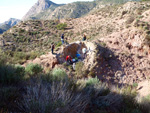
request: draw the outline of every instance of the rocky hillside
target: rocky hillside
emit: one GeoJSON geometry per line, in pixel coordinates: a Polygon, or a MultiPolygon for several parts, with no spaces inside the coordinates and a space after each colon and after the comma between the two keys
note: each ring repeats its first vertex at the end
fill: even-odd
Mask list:
{"type": "Polygon", "coordinates": [[[150,2],[128,2],[124,4],[114,5],[109,5],[99,9],[99,6],[93,9],[89,14],[79,18],[75,18],[50,20],[33,20],[23,21],[18,24],[1,35],[0,36],[0,112],[30,112],[37,113],[35,112],[45,113],[49,112],[58,113],[62,112],[65,113],[150,113],[150,53],[150,2]],[[72,60],[79,60],[74,64],[67,63],[65,59],[68,54],[74,59],[72,60]],[[50,47],[53,41],[55,45],[54,53],[52,55],[50,47]],[[63,32],[65,44],[62,45],[60,37],[63,32]],[[88,39],[82,42],[83,35],[84,33],[88,39]],[[76,53],[80,54],[80,59],[76,58],[76,53]],[[82,51],[86,49],[86,54],[82,51]]]}
{"type": "Polygon", "coordinates": [[[9,29],[21,21],[19,19],[11,18],[7,21],[5,21],[5,22],[0,24],[0,34],[1,34],[9,29]]]}
{"type": "MultiPolygon", "coordinates": [[[[98,11],[94,12],[90,15],[86,16],[82,18],[66,20],[61,20],[61,22],[66,22],[71,28],[73,28],[68,31],[73,32],[74,36],[73,35],[71,39],[78,40],[84,33],[87,34],[88,39],[91,40],[98,40],[97,42],[101,43],[111,50],[115,55],[119,61],[120,61],[121,65],[119,70],[122,70],[121,73],[118,78],[121,84],[122,82],[127,84],[127,82],[131,84],[135,82],[138,82],[143,80],[149,78],[150,73],[150,69],[149,65],[150,61],[150,50],[149,45],[150,47],[149,32],[150,28],[149,23],[149,14],[150,8],[149,10],[150,3],[148,2],[129,2],[127,3],[122,5],[110,6],[104,8],[98,11]]],[[[103,72],[99,72],[98,76],[101,73],[106,76],[100,76],[100,78],[108,81],[112,81],[113,78],[111,77],[114,75],[113,71],[109,71],[110,69],[108,68],[114,68],[118,66],[119,65],[114,63],[111,57],[110,58],[106,58],[106,62],[109,61],[109,63],[104,67],[107,71],[103,72]]]]}
{"type": "Polygon", "coordinates": [[[1,43],[1,46],[5,51],[8,50],[16,51],[16,49],[20,51],[25,51],[38,50],[43,49],[44,51],[46,46],[46,50],[50,46],[51,42],[58,42],[59,40],[59,38],[58,38],[61,34],[61,30],[57,30],[57,26],[59,23],[59,21],[53,21],[49,20],[49,21],[30,20],[31,21],[21,22],[3,34],[1,37],[3,43],[1,43]]]}
{"type": "Polygon", "coordinates": [[[7,32],[2,35],[1,40],[1,44],[2,48],[6,51],[6,50],[28,52],[32,50],[34,51],[38,51],[40,50],[45,51],[50,49],[51,42],[55,42],[55,44],[59,44],[61,32],[65,33],[65,40],[70,43],[76,41],[81,40],[83,35],[86,34],[89,41],[93,41],[107,49],[103,54],[103,63],[99,66],[97,61],[96,67],[93,71],[101,80],[106,81],[111,81],[116,82],[122,84],[122,83],[127,84],[131,84],[142,81],[148,78],[150,73],[150,69],[149,65],[150,61],[150,39],[149,41],[150,29],[150,7],[149,9],[150,3],[148,2],[129,2],[125,4],[109,6],[103,8],[99,10],[95,10],[88,15],[81,18],[73,19],[63,19],[59,21],[58,20],[48,21],[31,20],[29,21],[23,22],[14,27],[7,32]],[[67,27],[63,30],[58,30],[57,26],[61,23],[66,23],[67,27]],[[103,69],[104,71],[99,71],[103,69]]]}

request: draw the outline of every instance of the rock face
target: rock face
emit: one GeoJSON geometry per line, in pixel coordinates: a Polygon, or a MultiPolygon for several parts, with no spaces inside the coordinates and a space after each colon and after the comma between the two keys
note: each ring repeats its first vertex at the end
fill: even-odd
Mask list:
{"type": "Polygon", "coordinates": [[[6,24],[7,24],[11,26],[11,27],[19,23],[21,20],[13,18],[11,18],[7,21],[3,23],[6,24]]]}
{"type": "Polygon", "coordinates": [[[11,18],[9,20],[4,22],[5,23],[0,24],[0,34],[1,34],[9,29],[20,22],[20,20],[19,19],[11,18]]]}
{"type": "Polygon", "coordinates": [[[41,12],[42,12],[48,9],[51,9],[52,12],[56,7],[60,6],[59,5],[52,2],[48,0],[38,0],[38,2],[33,6],[32,7],[22,19],[23,20],[34,19],[34,16],[41,12]]]}
{"type": "Polygon", "coordinates": [[[76,55],[77,53],[82,54],[84,54],[82,52],[82,48],[87,48],[85,44],[85,43],[80,42],[76,42],[76,43],[69,44],[68,46],[64,47],[63,52],[62,54],[65,59],[67,57],[65,56],[71,55],[69,56],[76,57],[76,55]]]}

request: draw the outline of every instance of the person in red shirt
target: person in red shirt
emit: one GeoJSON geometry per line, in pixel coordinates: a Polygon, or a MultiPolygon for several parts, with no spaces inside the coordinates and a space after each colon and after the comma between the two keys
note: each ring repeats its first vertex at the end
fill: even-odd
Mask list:
{"type": "Polygon", "coordinates": [[[70,55],[69,54],[66,58],[66,61],[70,64],[74,63],[72,61],[72,59],[70,55]]]}

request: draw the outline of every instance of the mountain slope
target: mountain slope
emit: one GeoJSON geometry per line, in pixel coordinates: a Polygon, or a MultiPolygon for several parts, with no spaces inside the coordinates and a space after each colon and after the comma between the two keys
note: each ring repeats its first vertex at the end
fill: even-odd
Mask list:
{"type": "Polygon", "coordinates": [[[0,24],[0,34],[1,34],[9,29],[20,22],[20,20],[19,19],[11,18],[9,20],[4,22],[5,23],[0,24]]]}
{"type": "Polygon", "coordinates": [[[97,4],[94,2],[74,2],[76,3],[71,3],[57,8],[52,12],[48,18],[49,19],[56,19],[71,18],[77,18],[82,16],[86,14],[92,10],[97,4]]]}
{"type": "Polygon", "coordinates": [[[15,25],[21,21],[19,19],[11,18],[7,21],[3,23],[6,24],[7,24],[11,26],[11,27],[15,25]]]}
{"type": "Polygon", "coordinates": [[[1,34],[11,28],[11,26],[7,24],[2,24],[0,27],[0,34],[1,34]]]}
{"type": "Polygon", "coordinates": [[[22,19],[22,20],[35,19],[36,19],[35,16],[40,13],[48,9],[49,9],[50,13],[54,10],[55,10],[55,7],[56,9],[59,5],[60,7],[60,5],[54,3],[48,0],[38,0],[38,2],[33,6],[32,7],[22,19]]]}
{"type": "Polygon", "coordinates": [[[94,2],[78,2],[72,3],[65,5],[60,4],[60,5],[50,2],[52,1],[45,0],[47,1],[43,0],[39,0],[38,3],[35,4],[28,12],[23,18],[23,20],[34,19],[41,19],[45,20],[50,19],[54,19],[71,18],[77,18],[82,16],[86,14],[96,6],[96,3],[94,2]]]}

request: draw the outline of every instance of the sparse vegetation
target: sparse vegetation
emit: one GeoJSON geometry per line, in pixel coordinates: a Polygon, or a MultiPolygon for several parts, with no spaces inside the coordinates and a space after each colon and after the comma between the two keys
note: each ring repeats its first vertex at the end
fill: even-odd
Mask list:
{"type": "Polygon", "coordinates": [[[84,66],[83,62],[79,61],[81,62],[77,62],[76,65],[75,70],[77,79],[78,78],[84,77],[83,76],[83,64],[84,66]]]}
{"type": "Polygon", "coordinates": [[[97,78],[88,78],[83,80],[81,79],[74,79],[69,78],[65,71],[62,69],[57,69],[52,70],[49,74],[43,73],[41,66],[31,64],[24,69],[22,66],[11,66],[13,67],[3,65],[0,68],[1,73],[3,73],[2,70],[5,69],[4,76],[0,75],[1,79],[0,85],[5,84],[5,87],[1,87],[0,92],[0,98],[1,100],[0,105],[0,109],[4,111],[12,111],[14,110],[20,112],[47,112],[45,113],[52,112],[71,112],[69,113],[76,112],[81,112],[92,111],[92,113],[96,113],[98,111],[103,111],[108,112],[110,109],[113,113],[117,112],[121,113],[128,112],[132,112],[136,111],[138,112],[142,112],[143,108],[133,99],[137,96],[135,90],[131,87],[126,87],[122,89],[117,88],[115,89],[110,89],[97,78]],[[25,74],[34,75],[34,78],[26,80],[31,82],[28,84],[21,85],[25,79],[23,79],[25,74]],[[21,84],[18,86],[26,88],[20,92],[19,87],[11,86],[12,84],[16,85],[17,84],[21,84]],[[39,72],[42,72],[41,78],[40,76],[36,76],[39,72]],[[10,100],[13,101],[9,104],[6,104],[10,100]],[[19,111],[15,108],[19,108],[19,111]],[[1,96],[4,94],[6,96],[1,96]]]}
{"type": "Polygon", "coordinates": [[[64,30],[67,26],[67,24],[65,23],[61,23],[56,26],[58,30],[64,30]]]}

